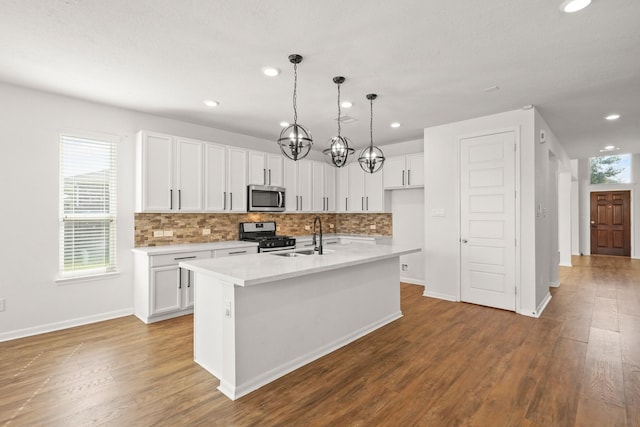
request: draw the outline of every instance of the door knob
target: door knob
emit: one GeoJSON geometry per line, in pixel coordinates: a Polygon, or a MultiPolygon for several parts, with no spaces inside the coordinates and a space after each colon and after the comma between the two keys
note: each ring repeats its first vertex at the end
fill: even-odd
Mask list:
{"type": "Polygon", "coordinates": [[[461,243],[466,243],[469,241],[467,239],[463,239],[462,238],[461,243]]]}

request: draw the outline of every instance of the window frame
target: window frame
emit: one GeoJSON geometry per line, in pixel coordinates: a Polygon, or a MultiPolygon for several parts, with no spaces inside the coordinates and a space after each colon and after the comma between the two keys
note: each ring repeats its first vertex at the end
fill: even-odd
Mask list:
{"type": "Polygon", "coordinates": [[[609,154],[605,154],[598,156],[589,157],[588,161],[589,171],[589,185],[598,187],[599,186],[604,186],[609,185],[613,186],[628,185],[632,184],[634,182],[633,159],[633,155],[630,153],[613,153],[609,154]],[[620,157],[628,159],[628,170],[629,182],[612,182],[594,183],[593,178],[592,167],[594,159],[606,158],[609,157],[620,157]]]}
{"type": "MultiPolygon", "coordinates": [[[[118,136],[102,133],[73,130],[60,130],[58,144],[59,165],[58,176],[59,229],[58,234],[58,275],[55,280],[56,285],[105,278],[119,274],[117,267],[117,254],[118,250],[117,203],[118,166],[117,159],[120,139],[118,136]],[[97,181],[100,187],[108,189],[99,200],[102,210],[92,203],[85,203],[84,212],[70,212],[65,202],[66,187],[65,172],[73,171],[73,163],[65,165],[65,144],[83,142],[95,144],[87,147],[87,151],[81,153],[86,155],[89,150],[97,148],[106,153],[107,173],[102,181],[97,181]],[[74,222],[78,223],[82,221],[87,222],[98,221],[97,229],[106,232],[102,241],[90,232],[86,230],[84,236],[94,240],[100,246],[104,245],[106,262],[97,268],[86,268],[86,264],[76,261],[76,254],[71,255],[73,259],[71,268],[65,268],[65,261],[69,251],[68,238],[65,242],[65,227],[74,222]],[[92,208],[100,212],[91,212],[92,208]]],[[[79,197],[73,197],[74,201],[72,211],[78,206],[82,209],[82,203],[78,203],[79,197]]],[[[71,192],[76,195],[80,188],[74,186],[71,192]]],[[[75,157],[71,162],[80,162],[83,160],[75,157]]],[[[95,193],[88,195],[95,198],[95,193]]],[[[78,183],[84,185],[87,181],[78,183]]],[[[73,239],[74,245],[77,241],[73,239]]]]}

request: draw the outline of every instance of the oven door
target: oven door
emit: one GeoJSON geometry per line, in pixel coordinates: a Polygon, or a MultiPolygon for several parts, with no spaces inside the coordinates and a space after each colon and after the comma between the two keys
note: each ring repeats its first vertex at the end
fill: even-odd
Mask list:
{"type": "Polygon", "coordinates": [[[281,187],[271,186],[249,185],[247,193],[248,197],[247,210],[250,212],[281,212],[285,211],[285,188],[281,187]]]}

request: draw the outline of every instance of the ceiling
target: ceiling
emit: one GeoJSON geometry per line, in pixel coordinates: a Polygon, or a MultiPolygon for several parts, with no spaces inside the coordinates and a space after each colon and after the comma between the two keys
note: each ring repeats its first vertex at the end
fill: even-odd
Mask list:
{"type": "Polygon", "coordinates": [[[280,121],[292,121],[293,66],[288,61],[288,54],[297,53],[305,58],[298,68],[298,122],[308,128],[314,136],[314,150],[328,147],[328,139],[337,132],[337,89],[331,78],[340,74],[347,79],[341,87],[342,100],[351,100],[354,106],[341,112],[357,120],[342,126],[342,132],[359,148],[369,144],[370,107],[365,97],[369,92],[379,94],[373,106],[374,119],[373,136],[376,145],[422,138],[423,128],[519,108],[531,104],[538,108],[572,159],[597,155],[604,145],[617,145],[621,152],[640,152],[640,0],[594,0],[589,8],[569,15],[559,11],[560,0],[385,0],[233,0],[0,0],[0,81],[210,126],[275,141],[280,132],[280,121]],[[260,68],[271,65],[281,70],[279,77],[265,77],[260,68]],[[602,118],[613,111],[623,116],[612,123],[602,118]],[[205,107],[204,98],[220,101],[218,108],[205,107]],[[402,124],[397,129],[389,127],[394,120],[402,124]],[[498,90],[484,91],[496,85],[498,90]]]}

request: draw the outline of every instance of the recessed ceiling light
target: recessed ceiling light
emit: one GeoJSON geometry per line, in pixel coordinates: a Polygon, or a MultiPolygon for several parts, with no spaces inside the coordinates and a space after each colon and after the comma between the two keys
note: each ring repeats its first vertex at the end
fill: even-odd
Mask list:
{"type": "Polygon", "coordinates": [[[611,121],[619,119],[621,116],[618,114],[611,114],[606,116],[605,115],[605,119],[611,121]]]}
{"type": "Polygon", "coordinates": [[[284,121],[282,121],[281,123],[280,121],[280,126],[283,127],[288,127],[289,125],[289,123],[284,121]]]}
{"type": "Polygon", "coordinates": [[[620,150],[620,148],[612,145],[608,145],[599,150],[601,152],[608,152],[620,150]]]}
{"type": "Polygon", "coordinates": [[[563,12],[567,13],[571,13],[576,12],[585,8],[591,4],[591,0],[566,0],[561,3],[560,8],[563,12]]]}
{"type": "Polygon", "coordinates": [[[279,69],[272,67],[263,67],[262,70],[263,74],[270,77],[274,77],[279,75],[280,71],[279,69]]]}
{"type": "Polygon", "coordinates": [[[341,107],[344,108],[351,108],[353,106],[352,102],[348,101],[345,101],[341,103],[341,107]]]}
{"type": "Polygon", "coordinates": [[[209,107],[216,107],[220,104],[218,103],[220,102],[213,100],[208,99],[203,101],[204,104],[209,107]]]}
{"type": "Polygon", "coordinates": [[[394,122],[389,125],[393,128],[397,128],[401,126],[402,125],[398,122],[394,122]]]}
{"type": "Polygon", "coordinates": [[[615,146],[611,145],[609,145],[602,148],[605,150],[611,150],[615,149],[615,146]]]}

